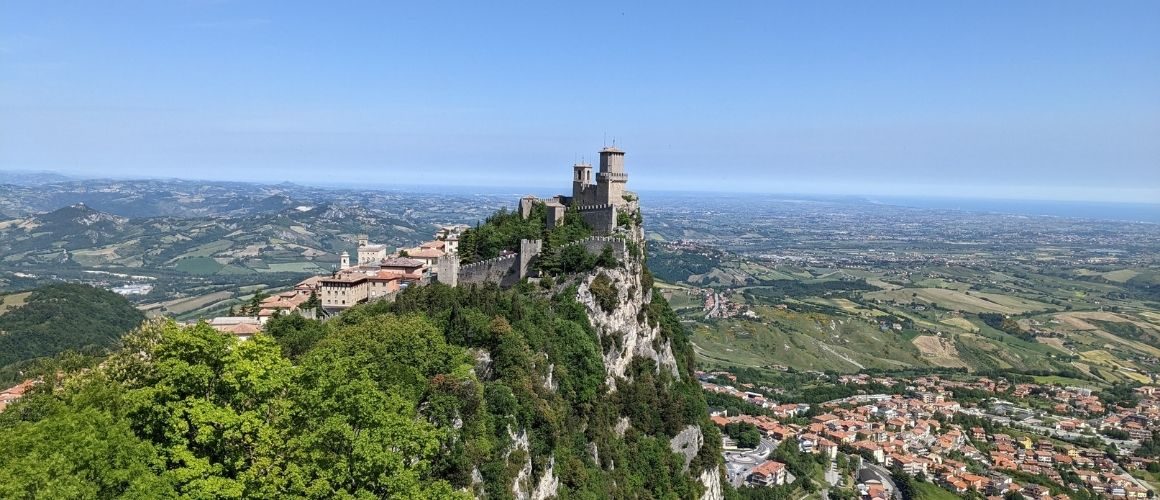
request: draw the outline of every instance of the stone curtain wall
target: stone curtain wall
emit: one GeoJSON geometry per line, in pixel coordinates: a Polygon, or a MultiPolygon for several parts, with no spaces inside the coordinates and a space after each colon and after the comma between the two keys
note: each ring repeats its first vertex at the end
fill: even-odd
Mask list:
{"type": "Polygon", "coordinates": [[[461,266],[458,273],[458,284],[462,285],[474,283],[480,284],[490,282],[496,283],[504,287],[512,286],[519,282],[518,265],[521,259],[517,253],[509,256],[499,257],[461,266]]]}
{"type": "Polygon", "coordinates": [[[602,235],[608,235],[613,233],[617,226],[616,209],[615,205],[611,204],[605,204],[601,205],[590,205],[576,207],[583,219],[593,230],[595,234],[602,235]]]}
{"type": "MultiPolygon", "coordinates": [[[[522,240],[520,253],[460,266],[455,274],[455,281],[440,279],[440,281],[451,286],[492,282],[504,287],[513,286],[529,275],[532,263],[542,250],[542,242],[538,240],[522,240]]],[[[623,238],[604,236],[595,236],[570,243],[564,246],[583,245],[588,253],[599,255],[606,246],[611,246],[618,258],[623,260],[626,255],[626,244],[623,238]]],[[[458,264],[457,259],[453,262],[448,260],[446,266],[439,267],[439,274],[450,273],[458,264]]]]}
{"type": "Polygon", "coordinates": [[[564,247],[575,245],[583,245],[588,253],[595,255],[599,255],[606,246],[611,246],[615,255],[620,259],[623,259],[626,253],[626,244],[624,239],[615,237],[603,236],[594,236],[564,245],[564,247]]]}

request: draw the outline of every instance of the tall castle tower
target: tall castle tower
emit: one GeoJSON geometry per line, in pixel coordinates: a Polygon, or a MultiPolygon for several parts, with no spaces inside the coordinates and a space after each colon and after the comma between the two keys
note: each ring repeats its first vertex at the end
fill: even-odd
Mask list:
{"type": "Polygon", "coordinates": [[[627,180],[627,175],[624,170],[624,151],[612,146],[603,148],[599,153],[600,158],[599,167],[599,172],[597,177],[598,187],[597,203],[621,205],[625,203],[623,197],[627,180]]]}

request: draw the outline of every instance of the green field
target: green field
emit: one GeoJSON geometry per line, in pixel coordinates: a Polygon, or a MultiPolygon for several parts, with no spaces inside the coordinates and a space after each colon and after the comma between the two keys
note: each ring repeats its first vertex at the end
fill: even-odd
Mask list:
{"type": "Polygon", "coordinates": [[[313,262],[291,262],[289,263],[271,263],[267,265],[269,272],[284,272],[307,273],[315,273],[324,272],[326,271],[313,262]]]}
{"type": "Polygon", "coordinates": [[[961,498],[959,495],[928,482],[915,481],[915,497],[919,500],[958,500],[961,498]]]}
{"type": "Polygon", "coordinates": [[[879,331],[876,325],[860,319],[848,318],[836,319],[821,313],[802,313],[780,310],[770,307],[759,306],[754,309],[762,316],[760,321],[733,319],[697,324],[692,328],[694,344],[699,358],[705,363],[720,366],[767,367],[771,365],[782,365],[798,369],[833,370],[844,372],[854,372],[867,367],[892,368],[929,365],[905,336],[890,332],[879,331]]]}
{"type": "Polygon", "coordinates": [[[232,247],[234,243],[232,241],[224,240],[217,240],[203,244],[193,248],[181,255],[178,259],[194,257],[211,257],[216,254],[232,247]]]}
{"type": "Polygon", "coordinates": [[[202,275],[209,275],[214,274],[222,270],[223,265],[212,258],[206,257],[192,257],[178,260],[175,267],[177,271],[191,274],[202,275]]]}
{"type": "Polygon", "coordinates": [[[1033,311],[1051,309],[1052,305],[1009,295],[983,292],[962,291],[940,288],[903,288],[895,290],[887,290],[865,294],[865,298],[902,303],[917,302],[929,304],[936,304],[941,308],[975,313],[984,312],[995,312],[1005,314],[1019,314],[1033,311]]]}
{"type": "Polygon", "coordinates": [[[1035,376],[1034,378],[1037,383],[1042,384],[1049,384],[1065,386],[1087,387],[1093,389],[1100,389],[1105,387],[1107,385],[1088,380],[1078,379],[1060,376],[1035,376]]]}
{"type": "Polygon", "coordinates": [[[21,293],[14,293],[0,296],[0,315],[2,315],[10,310],[18,308],[24,305],[31,292],[23,292],[21,293]]]}
{"type": "Polygon", "coordinates": [[[211,304],[231,298],[233,294],[227,291],[222,291],[199,296],[183,298],[156,304],[145,305],[141,308],[151,315],[158,314],[172,314],[179,315],[199,309],[211,304]]]}

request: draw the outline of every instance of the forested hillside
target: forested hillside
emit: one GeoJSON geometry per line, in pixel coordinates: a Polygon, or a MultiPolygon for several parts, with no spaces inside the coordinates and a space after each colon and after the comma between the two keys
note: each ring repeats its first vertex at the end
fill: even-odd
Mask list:
{"type": "Polygon", "coordinates": [[[0,497],[60,497],[371,498],[720,498],[720,436],[708,420],[704,399],[692,374],[693,355],[684,330],[662,297],[651,293],[652,282],[639,251],[602,259],[584,273],[557,273],[536,284],[525,283],[507,291],[491,285],[452,288],[437,284],[407,289],[394,301],[357,306],[324,323],[293,316],[273,319],[263,334],[240,343],[203,325],[181,327],[173,323],[151,322],[124,338],[124,347],[96,370],[81,370],[42,386],[0,415],[0,497]]]}
{"type": "Polygon", "coordinates": [[[37,289],[26,295],[21,294],[20,305],[14,304],[0,308],[0,382],[9,382],[17,378],[18,367],[29,360],[56,355],[67,350],[91,350],[99,352],[115,345],[120,336],[135,328],[145,317],[120,295],[91,286],[70,284],[56,284],[37,289]]]}

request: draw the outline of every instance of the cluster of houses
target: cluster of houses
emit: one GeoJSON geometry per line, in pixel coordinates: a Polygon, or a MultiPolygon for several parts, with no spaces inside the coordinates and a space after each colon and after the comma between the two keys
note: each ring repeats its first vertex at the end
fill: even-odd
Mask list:
{"type": "Polygon", "coordinates": [[[1066,483],[1060,470],[1071,470],[1087,488],[1098,494],[1105,494],[1113,498],[1146,498],[1147,491],[1126,474],[1117,472],[1117,464],[1101,450],[1057,444],[1049,439],[1039,439],[1035,441],[1026,436],[1016,438],[1004,433],[989,435],[981,428],[971,428],[972,440],[978,443],[988,443],[992,449],[989,454],[992,469],[1000,471],[1008,470],[1043,476],[1058,484],[1066,483]]]}
{"type": "Polygon", "coordinates": [[[1135,406],[1128,408],[1116,406],[1098,420],[1099,429],[1106,429],[1113,428],[1125,431],[1131,439],[1142,441],[1152,439],[1153,434],[1160,429],[1160,387],[1154,386],[1145,386],[1134,389],[1138,400],[1135,406]]]}
{"type": "MultiPolygon", "coordinates": [[[[1139,388],[1140,404],[1131,409],[1117,408],[1103,416],[1087,421],[1076,417],[1103,411],[1104,405],[1090,389],[1074,387],[1063,388],[1033,384],[1011,384],[1005,380],[976,379],[971,381],[945,380],[935,376],[906,379],[852,375],[840,377],[840,383],[895,386],[901,381],[907,389],[906,394],[858,395],[821,404],[818,409],[827,412],[810,418],[807,423],[800,417],[809,405],[779,404],[762,394],[730,386],[737,379],[726,373],[699,373],[703,390],[737,397],[766,409],[772,416],[732,415],[717,411],[711,419],[720,426],[738,422],[750,423],[775,442],[793,439],[802,452],[819,453],[832,457],[839,452],[858,456],[887,468],[897,467],[912,475],[924,477],[950,491],[961,494],[973,491],[986,495],[1000,497],[1017,492],[1026,498],[1068,498],[1062,495],[1052,496],[1048,488],[1032,483],[1021,484],[1008,475],[1013,472],[1041,476],[1058,485],[1072,489],[1084,488],[1107,498],[1143,499],[1149,494],[1148,488],[1120,468],[1144,468],[1152,459],[1124,458],[1119,462],[1102,450],[1076,446],[1042,437],[1034,439],[1024,432],[990,434],[980,427],[964,428],[949,421],[964,408],[952,398],[951,388],[961,387],[1005,394],[1017,392],[1045,397],[1057,402],[1053,410],[1072,417],[1055,421],[1056,430],[1085,430],[1092,421],[1126,430],[1132,422],[1133,438],[1150,439],[1160,413],[1157,399],[1160,389],[1150,386],[1139,388]]],[[[891,489],[872,474],[858,479],[858,490],[863,499],[890,498],[891,489]]],[[[749,484],[783,484],[784,475],[750,474],[749,484]]],[[[767,466],[769,472],[781,469],[776,462],[767,466]]]]}
{"type": "Polygon", "coordinates": [[[26,392],[39,382],[31,379],[23,381],[16,385],[0,391],[0,412],[4,411],[9,405],[22,398],[26,392]]]}
{"type": "Polygon", "coordinates": [[[244,340],[257,333],[268,320],[275,316],[297,312],[307,317],[314,317],[317,311],[332,314],[361,303],[390,298],[408,286],[430,282],[432,270],[440,258],[458,253],[459,237],[469,226],[459,224],[440,226],[433,240],[425,242],[416,247],[403,249],[390,253],[385,245],[372,243],[366,236],[359,236],[354,262],[348,252],[342,252],[338,269],[329,276],[312,276],[300,282],[291,289],[270,296],[261,301],[255,314],[247,316],[230,316],[213,318],[209,322],[211,327],[244,340]]]}

